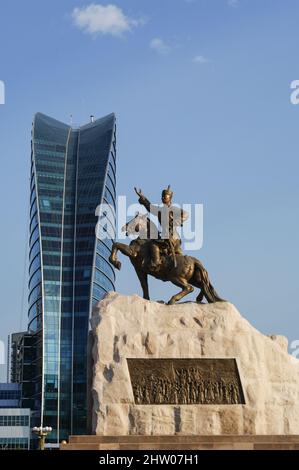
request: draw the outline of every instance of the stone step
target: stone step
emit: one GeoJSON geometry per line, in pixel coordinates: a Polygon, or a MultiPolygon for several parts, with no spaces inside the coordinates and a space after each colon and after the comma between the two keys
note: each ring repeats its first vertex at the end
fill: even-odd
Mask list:
{"type": "Polygon", "coordinates": [[[115,436],[80,435],[74,436],[69,436],[69,443],[75,443],[79,442],[90,443],[137,443],[141,442],[158,443],[166,443],[170,442],[183,443],[199,443],[220,442],[224,443],[233,442],[248,442],[269,443],[273,442],[286,443],[299,443],[299,435],[213,435],[173,435],[171,436],[167,435],[153,436],[137,435],[115,436]]]}
{"type": "MultiPolygon", "coordinates": [[[[78,443],[74,444],[61,445],[60,450],[121,450],[125,451],[130,450],[132,451],[137,450],[177,450],[181,451],[186,450],[232,450],[230,449],[239,450],[253,450],[253,444],[249,443],[249,444],[242,443],[229,445],[227,444],[215,444],[189,445],[185,444],[181,445],[175,444],[148,444],[144,443],[136,444],[89,444],[78,443]]],[[[291,446],[281,445],[284,448],[294,448],[291,446]]]]}
{"type": "Polygon", "coordinates": [[[92,436],[70,436],[69,443],[60,445],[60,450],[226,450],[267,450],[271,449],[282,450],[299,450],[299,435],[276,435],[268,436],[264,435],[254,436],[240,436],[236,435],[218,436],[136,436],[92,436]]]}

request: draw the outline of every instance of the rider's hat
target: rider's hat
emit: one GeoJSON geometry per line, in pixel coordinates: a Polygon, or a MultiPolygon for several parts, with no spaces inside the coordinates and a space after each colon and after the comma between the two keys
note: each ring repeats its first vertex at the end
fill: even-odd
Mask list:
{"type": "Polygon", "coordinates": [[[168,185],[168,187],[162,191],[162,197],[167,194],[171,195],[169,196],[171,197],[173,196],[173,192],[170,188],[170,185],[168,185]]]}

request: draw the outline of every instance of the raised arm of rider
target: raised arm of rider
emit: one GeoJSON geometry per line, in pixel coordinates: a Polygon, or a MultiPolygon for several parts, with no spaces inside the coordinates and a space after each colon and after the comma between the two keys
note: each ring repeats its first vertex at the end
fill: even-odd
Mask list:
{"type": "Polygon", "coordinates": [[[148,212],[150,212],[151,204],[149,200],[143,195],[141,197],[140,195],[138,202],[146,208],[148,212]]]}

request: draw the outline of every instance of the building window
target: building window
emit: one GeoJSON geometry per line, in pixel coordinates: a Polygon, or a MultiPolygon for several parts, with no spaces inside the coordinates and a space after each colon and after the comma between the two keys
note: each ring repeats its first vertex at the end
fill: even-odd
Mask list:
{"type": "Polygon", "coordinates": [[[29,416],[12,416],[0,415],[0,427],[3,426],[28,426],[29,424],[29,416]]]}
{"type": "Polygon", "coordinates": [[[16,390],[0,390],[0,400],[16,400],[20,399],[21,396],[20,391],[16,390]]]}
{"type": "Polygon", "coordinates": [[[28,449],[29,443],[28,439],[26,438],[0,438],[0,449],[2,450],[15,449],[28,449]]]}
{"type": "Polygon", "coordinates": [[[42,206],[47,209],[50,208],[50,201],[47,199],[44,198],[40,201],[42,202],[42,206]]]}

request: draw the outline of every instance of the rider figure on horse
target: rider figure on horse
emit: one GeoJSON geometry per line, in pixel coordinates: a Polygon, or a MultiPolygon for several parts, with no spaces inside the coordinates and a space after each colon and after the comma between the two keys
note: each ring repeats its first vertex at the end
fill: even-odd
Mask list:
{"type": "Polygon", "coordinates": [[[166,257],[172,257],[174,265],[176,266],[175,254],[182,255],[183,253],[181,247],[181,240],[177,231],[176,227],[182,226],[184,222],[188,219],[189,214],[185,211],[172,204],[173,193],[168,184],[168,187],[162,191],[162,201],[163,205],[153,205],[144,195],[140,189],[138,190],[134,188],[136,193],[139,197],[139,203],[145,207],[149,213],[157,216],[161,229],[160,238],[151,240],[150,249],[150,261],[149,268],[153,271],[158,270],[162,264],[161,251],[165,252],[166,257]]]}

